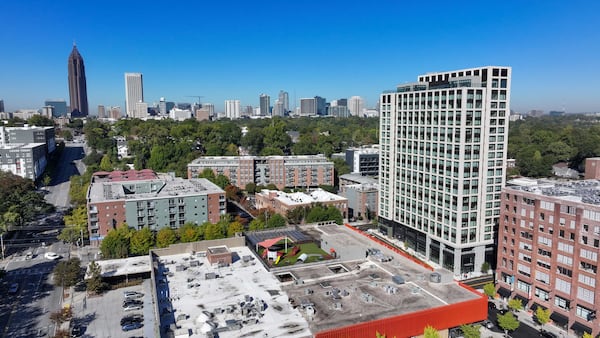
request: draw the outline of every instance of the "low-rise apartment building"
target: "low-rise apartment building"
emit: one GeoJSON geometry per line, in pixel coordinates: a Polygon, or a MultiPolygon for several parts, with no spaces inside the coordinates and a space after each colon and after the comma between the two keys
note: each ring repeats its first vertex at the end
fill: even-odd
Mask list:
{"type": "Polygon", "coordinates": [[[600,323],[596,318],[596,312],[600,303],[600,279],[598,273],[598,254],[600,250],[600,180],[568,181],[535,180],[521,178],[512,181],[502,190],[501,209],[498,239],[498,255],[496,277],[499,294],[505,298],[520,298],[525,308],[533,311],[540,306],[551,310],[551,320],[556,325],[580,335],[585,331],[595,336],[600,333],[600,323]]]}
{"type": "Polygon", "coordinates": [[[156,174],[152,170],[146,169],[138,171],[133,170],[127,171],[99,172],[94,174],[88,191],[88,224],[91,241],[96,243],[102,240],[109,230],[116,228],[124,223],[136,229],[141,229],[147,227],[154,231],[165,227],[178,228],[188,222],[199,224],[209,221],[215,224],[226,211],[225,192],[213,183],[205,179],[185,179],[175,177],[171,174],[156,174]]]}
{"type": "Polygon", "coordinates": [[[340,210],[343,218],[346,219],[348,212],[348,201],[346,198],[333,194],[321,189],[317,189],[313,191],[306,193],[301,192],[289,193],[273,190],[265,189],[255,195],[257,209],[267,208],[273,210],[274,212],[285,216],[288,211],[301,207],[309,207],[318,204],[325,206],[333,206],[340,210]]]}
{"type": "Polygon", "coordinates": [[[210,156],[200,157],[188,164],[188,178],[195,178],[206,169],[212,169],[216,176],[221,174],[229,178],[231,183],[243,189],[250,183],[261,185],[273,184],[279,189],[299,187],[308,188],[323,185],[334,185],[334,164],[323,155],[304,155],[302,156],[210,156]]]}

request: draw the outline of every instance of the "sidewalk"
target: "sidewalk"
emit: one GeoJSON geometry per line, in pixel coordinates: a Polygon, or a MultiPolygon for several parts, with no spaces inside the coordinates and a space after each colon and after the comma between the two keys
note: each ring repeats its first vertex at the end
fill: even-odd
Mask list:
{"type": "MultiPolygon", "coordinates": [[[[519,325],[526,325],[539,331],[541,330],[540,324],[536,322],[533,318],[533,314],[528,312],[524,310],[520,310],[513,313],[517,318],[521,324],[519,325]]],[[[550,321],[542,326],[544,330],[555,334],[561,338],[577,338],[579,337],[566,331],[554,325],[550,321]]],[[[494,299],[493,301],[496,305],[498,309],[507,308],[505,301],[500,299],[494,299]]],[[[490,336],[482,334],[482,337],[503,337],[503,333],[489,332],[490,336]]],[[[498,323],[494,323],[495,326],[498,323]]]]}

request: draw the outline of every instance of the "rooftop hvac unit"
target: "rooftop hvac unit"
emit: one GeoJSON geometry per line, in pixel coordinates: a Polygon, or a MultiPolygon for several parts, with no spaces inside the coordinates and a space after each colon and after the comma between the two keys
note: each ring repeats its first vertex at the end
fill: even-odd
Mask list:
{"type": "Polygon", "coordinates": [[[430,282],[435,283],[441,283],[441,274],[436,272],[434,272],[430,274],[430,282]]]}

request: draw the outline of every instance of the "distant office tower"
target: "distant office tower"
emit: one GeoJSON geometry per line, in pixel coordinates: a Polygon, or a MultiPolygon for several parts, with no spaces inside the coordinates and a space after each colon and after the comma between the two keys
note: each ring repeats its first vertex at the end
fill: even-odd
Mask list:
{"type": "Polygon", "coordinates": [[[274,104],[272,114],[272,116],[284,116],[286,112],[283,102],[282,102],[278,99],[277,99],[274,104]]]}
{"type": "Polygon", "coordinates": [[[0,112],[5,112],[4,101],[2,100],[0,100],[0,112]]]}
{"type": "Polygon", "coordinates": [[[66,102],[64,99],[49,99],[44,102],[45,107],[46,106],[52,106],[53,108],[53,113],[52,111],[53,117],[67,116],[66,115],[68,114],[68,110],[66,102]]]}
{"type": "Polygon", "coordinates": [[[505,182],[510,97],[511,67],[487,67],[429,74],[418,76],[418,82],[398,86],[396,92],[381,94],[380,137],[380,173],[386,173],[380,176],[379,226],[381,231],[412,248],[418,256],[426,258],[461,276],[469,276],[471,272],[479,272],[484,262],[495,262],[494,230],[499,224],[501,192],[505,182]]]}
{"type": "Polygon", "coordinates": [[[240,100],[225,100],[225,117],[230,119],[232,120],[240,118],[241,114],[240,107],[240,100]]]}
{"type": "Polygon", "coordinates": [[[289,110],[289,96],[288,92],[281,90],[280,91],[278,97],[279,102],[282,104],[284,112],[284,116],[289,110]]]}
{"type": "Polygon", "coordinates": [[[300,101],[300,116],[312,116],[316,115],[316,105],[315,98],[301,98],[300,101]]]}
{"type": "Polygon", "coordinates": [[[73,48],[68,60],[68,77],[69,87],[70,103],[71,117],[83,117],[88,116],[88,109],[87,92],[85,70],[83,59],[74,44],[73,48]]]}
{"type": "Polygon", "coordinates": [[[328,111],[328,115],[331,116],[343,118],[346,118],[350,116],[348,108],[349,107],[336,105],[337,106],[330,106],[328,111]]]}
{"type": "Polygon", "coordinates": [[[144,102],[143,89],[143,79],[141,73],[125,73],[125,79],[126,101],[126,115],[129,117],[134,117],[136,110],[136,104],[139,102],[144,102]]]}
{"type": "Polygon", "coordinates": [[[210,103],[203,103],[201,108],[200,108],[196,110],[196,114],[195,116],[198,121],[210,120],[211,116],[214,116],[214,105],[210,103]]]}
{"type": "Polygon", "coordinates": [[[164,116],[165,115],[166,115],[168,111],[167,109],[167,105],[165,100],[164,97],[161,97],[159,101],[158,107],[159,109],[159,114],[164,116]]]}
{"type": "Polygon", "coordinates": [[[205,109],[208,112],[209,116],[214,116],[215,114],[215,108],[214,104],[210,103],[203,103],[201,109],[205,109]]]}
{"type": "Polygon", "coordinates": [[[130,117],[143,119],[146,118],[148,115],[148,104],[145,102],[137,102],[135,106],[135,110],[134,114],[130,117]]]}
{"type": "Polygon", "coordinates": [[[318,96],[314,96],[315,102],[316,115],[322,116],[326,115],[326,99],[322,97],[318,96]]]}
{"type": "Polygon", "coordinates": [[[263,116],[270,116],[270,96],[269,96],[265,94],[261,94],[260,97],[260,106],[259,104],[260,110],[260,115],[263,116]]]}
{"type": "Polygon", "coordinates": [[[99,119],[102,119],[106,118],[106,113],[104,105],[98,105],[97,114],[99,119]]]}
{"type": "Polygon", "coordinates": [[[357,116],[361,115],[365,107],[365,103],[363,98],[359,96],[352,96],[348,101],[348,105],[347,105],[351,115],[353,116],[357,116]]]}
{"type": "Polygon", "coordinates": [[[119,120],[121,117],[121,108],[118,106],[114,107],[111,107],[110,112],[110,118],[115,120],[119,120]]]}
{"type": "Polygon", "coordinates": [[[251,106],[246,106],[243,112],[242,113],[243,116],[248,116],[248,117],[253,115],[254,108],[251,106]]]}
{"type": "Polygon", "coordinates": [[[40,115],[51,119],[53,118],[53,114],[54,108],[53,106],[45,106],[41,108],[41,113],[40,115]]]}

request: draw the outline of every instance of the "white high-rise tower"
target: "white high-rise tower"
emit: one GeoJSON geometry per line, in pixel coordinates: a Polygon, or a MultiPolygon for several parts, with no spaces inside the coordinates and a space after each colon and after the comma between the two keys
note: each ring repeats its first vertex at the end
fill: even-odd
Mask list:
{"type": "Polygon", "coordinates": [[[363,112],[365,108],[365,103],[363,98],[359,96],[353,96],[348,99],[348,109],[351,115],[354,116],[360,116],[363,112]]]}
{"type": "Polygon", "coordinates": [[[511,67],[488,66],[484,67],[421,75],[417,82],[400,85],[395,92],[380,94],[380,174],[379,227],[382,232],[403,242],[415,251],[416,255],[453,271],[455,275],[464,277],[480,270],[484,262],[494,262],[494,230],[500,214],[501,190],[505,183],[508,129],[510,106],[511,67]]]}
{"type": "Polygon", "coordinates": [[[126,115],[129,117],[136,117],[136,105],[140,102],[144,102],[143,92],[143,88],[142,73],[125,73],[125,80],[126,102],[126,115]]]}

